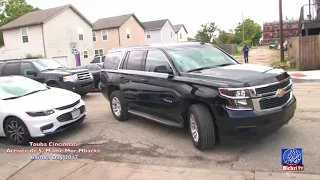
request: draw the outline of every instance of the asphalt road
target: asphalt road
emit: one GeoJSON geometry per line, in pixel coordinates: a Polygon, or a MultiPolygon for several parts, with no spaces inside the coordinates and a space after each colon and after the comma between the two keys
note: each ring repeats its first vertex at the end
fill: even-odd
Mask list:
{"type": "MultiPolygon", "coordinates": [[[[87,158],[95,160],[100,160],[120,162],[129,162],[145,164],[204,168],[241,170],[258,171],[269,171],[276,172],[281,171],[281,148],[303,148],[303,160],[305,168],[304,173],[309,173],[320,174],[320,87],[320,83],[296,83],[294,86],[294,92],[298,101],[298,108],[294,117],[288,125],[271,134],[266,137],[230,145],[218,145],[215,149],[204,152],[197,151],[193,146],[187,130],[172,128],[161,125],[139,117],[132,117],[128,122],[119,122],[114,119],[111,113],[108,101],[99,93],[93,93],[89,94],[84,98],[87,106],[88,114],[87,120],[80,126],[72,130],[56,135],[48,137],[43,141],[70,142],[74,142],[81,143],[84,148],[91,148],[101,149],[101,154],[82,154],[80,158],[87,158]]],[[[6,139],[0,138],[0,152],[4,152],[8,148],[13,148],[6,139]]]]}

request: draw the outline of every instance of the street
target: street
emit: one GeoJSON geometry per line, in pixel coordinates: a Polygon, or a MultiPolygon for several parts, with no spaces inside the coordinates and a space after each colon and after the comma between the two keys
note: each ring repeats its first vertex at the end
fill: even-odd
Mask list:
{"type": "MultiPolygon", "coordinates": [[[[62,133],[38,140],[39,141],[70,142],[80,143],[82,148],[93,148],[102,150],[100,154],[81,154],[79,158],[101,161],[105,161],[131,163],[135,163],[149,165],[156,165],[199,168],[206,168],[218,170],[262,171],[277,172],[281,172],[281,148],[303,148],[303,162],[305,169],[303,173],[320,174],[320,154],[319,150],[320,144],[320,104],[319,100],[320,92],[320,83],[294,83],[294,92],[297,99],[298,105],[296,113],[294,117],[288,125],[265,137],[235,144],[217,145],[215,149],[203,152],[196,150],[193,146],[187,130],[167,127],[139,117],[132,117],[128,122],[119,122],[115,120],[111,114],[108,101],[99,93],[90,93],[84,99],[87,106],[88,116],[85,122],[80,126],[67,132],[62,133]]],[[[0,153],[6,153],[7,148],[17,148],[8,142],[5,138],[0,138],[0,153]]],[[[4,168],[6,162],[2,162],[0,168],[4,168]]]]}

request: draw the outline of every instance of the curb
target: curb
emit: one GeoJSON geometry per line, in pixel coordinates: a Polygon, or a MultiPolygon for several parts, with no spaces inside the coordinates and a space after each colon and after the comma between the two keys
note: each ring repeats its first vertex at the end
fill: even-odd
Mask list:
{"type": "Polygon", "coordinates": [[[291,78],[292,80],[292,82],[297,83],[313,82],[319,82],[320,84],[320,79],[307,79],[295,78],[291,78]]]}

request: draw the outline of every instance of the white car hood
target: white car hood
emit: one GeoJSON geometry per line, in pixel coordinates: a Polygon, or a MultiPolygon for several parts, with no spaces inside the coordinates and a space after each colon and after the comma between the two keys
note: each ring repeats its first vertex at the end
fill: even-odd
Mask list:
{"type": "Polygon", "coordinates": [[[10,100],[6,100],[5,103],[8,108],[18,108],[22,110],[29,111],[49,110],[60,107],[68,105],[74,103],[78,100],[81,99],[81,96],[77,94],[70,91],[58,88],[49,87],[51,88],[45,91],[42,91],[19,98],[10,100]]]}

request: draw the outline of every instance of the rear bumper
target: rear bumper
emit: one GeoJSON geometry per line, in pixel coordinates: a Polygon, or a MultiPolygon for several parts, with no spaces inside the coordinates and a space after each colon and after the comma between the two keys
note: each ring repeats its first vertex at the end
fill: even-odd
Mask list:
{"type": "Polygon", "coordinates": [[[74,92],[79,94],[83,93],[87,93],[93,90],[94,88],[94,83],[93,79],[89,79],[87,80],[75,82],[66,82],[62,84],[63,88],[74,92]]]}
{"type": "Polygon", "coordinates": [[[256,111],[234,111],[225,109],[223,115],[217,118],[217,125],[221,141],[232,139],[246,139],[253,136],[266,134],[280,128],[286,124],[288,124],[294,115],[296,108],[296,98],[293,96],[292,100],[285,106],[280,109],[275,110],[255,112],[256,111]]]}

